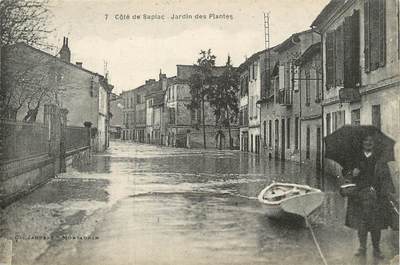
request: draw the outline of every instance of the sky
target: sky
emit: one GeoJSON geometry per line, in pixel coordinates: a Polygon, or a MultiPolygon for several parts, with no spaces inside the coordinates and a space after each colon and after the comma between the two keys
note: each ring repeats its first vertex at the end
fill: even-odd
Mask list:
{"type": "Polygon", "coordinates": [[[148,79],[157,78],[160,69],[169,76],[176,76],[176,64],[195,64],[201,50],[211,49],[216,58],[216,65],[224,65],[229,53],[234,66],[238,66],[248,57],[264,48],[264,12],[269,12],[270,20],[270,47],[283,41],[293,33],[309,29],[312,22],[330,0],[183,0],[165,0],[161,1],[141,0],[122,1],[118,0],[49,0],[52,17],[49,27],[53,30],[48,41],[55,46],[53,54],[57,53],[62,44],[63,36],[68,37],[71,51],[71,62],[83,62],[83,67],[103,75],[106,61],[110,79],[114,87],[114,92],[118,94],[122,91],[133,89],[143,84],[148,79]],[[191,16],[191,18],[172,19],[173,14],[191,16]],[[153,19],[144,19],[144,15],[155,18],[153,19]],[[201,19],[195,15],[206,16],[201,19]]]}

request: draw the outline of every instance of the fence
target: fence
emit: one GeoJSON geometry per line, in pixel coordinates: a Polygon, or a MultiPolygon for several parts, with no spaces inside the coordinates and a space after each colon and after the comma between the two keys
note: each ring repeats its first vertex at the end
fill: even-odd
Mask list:
{"type": "MultiPolygon", "coordinates": [[[[29,123],[18,121],[0,120],[0,160],[3,161],[15,159],[23,159],[27,157],[41,155],[49,153],[49,128],[41,123],[29,123]]],[[[88,128],[82,127],[66,126],[66,134],[65,145],[67,151],[84,147],[89,146],[89,137],[87,129],[88,128]]]]}
{"type": "Polygon", "coordinates": [[[68,126],[66,128],[66,149],[67,151],[80,148],[85,147],[89,145],[89,139],[88,129],[84,127],[68,126]]]}
{"type": "Polygon", "coordinates": [[[44,124],[38,123],[30,123],[4,120],[0,120],[0,160],[9,160],[23,158],[35,155],[47,154],[49,146],[49,129],[44,124]]]}

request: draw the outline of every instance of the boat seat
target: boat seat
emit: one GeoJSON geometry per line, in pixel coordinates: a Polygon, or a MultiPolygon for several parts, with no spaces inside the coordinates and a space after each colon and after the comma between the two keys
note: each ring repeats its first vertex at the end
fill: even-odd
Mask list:
{"type": "Polygon", "coordinates": [[[292,196],[294,195],[298,195],[302,192],[296,187],[294,187],[290,189],[285,191],[281,189],[273,190],[271,192],[264,195],[264,199],[272,201],[277,201],[281,200],[290,195],[292,196]]]}

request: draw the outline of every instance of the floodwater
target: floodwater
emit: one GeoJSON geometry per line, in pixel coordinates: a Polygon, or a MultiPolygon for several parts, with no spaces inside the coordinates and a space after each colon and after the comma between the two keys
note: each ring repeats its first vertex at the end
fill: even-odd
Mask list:
{"type": "MultiPolygon", "coordinates": [[[[256,198],[259,192],[273,180],[308,184],[317,187],[321,177],[306,168],[290,162],[269,161],[254,154],[248,154],[237,151],[199,150],[179,149],[113,141],[110,148],[106,153],[94,156],[91,164],[76,166],[34,193],[21,204],[26,208],[39,207],[57,209],[60,216],[70,212],[60,223],[54,223],[54,229],[47,231],[53,236],[66,234],[89,235],[96,240],[48,240],[40,254],[31,260],[31,264],[95,264],[99,265],[128,264],[264,264],[323,264],[309,230],[300,222],[281,222],[268,219],[256,198]]],[[[367,260],[360,261],[352,256],[358,246],[355,232],[344,227],[344,199],[332,188],[327,191],[324,204],[310,219],[317,239],[329,264],[374,264],[369,252],[367,260]]],[[[382,264],[388,264],[398,251],[398,234],[387,230],[382,237],[382,250],[386,257],[382,264]]],[[[19,252],[27,251],[33,243],[24,242],[24,251],[15,243],[19,252]]],[[[15,264],[21,264],[29,259],[21,253],[15,264]]]]}

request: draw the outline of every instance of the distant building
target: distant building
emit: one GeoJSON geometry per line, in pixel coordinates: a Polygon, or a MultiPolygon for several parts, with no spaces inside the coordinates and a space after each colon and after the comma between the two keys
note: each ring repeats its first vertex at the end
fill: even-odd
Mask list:
{"type": "Polygon", "coordinates": [[[300,109],[299,68],[295,64],[296,60],[311,46],[320,41],[319,35],[309,30],[301,32],[295,33],[283,42],[272,49],[272,57],[269,64],[271,68],[265,67],[267,73],[266,77],[268,81],[262,90],[262,99],[260,100],[261,114],[261,121],[263,128],[261,131],[264,144],[263,153],[270,158],[274,157],[278,159],[300,161],[300,109]]]}
{"type": "MultiPolygon", "coordinates": [[[[298,117],[295,117],[294,125],[299,124],[299,138],[295,137],[295,148],[299,147],[299,160],[304,163],[316,169],[321,169],[322,161],[322,111],[321,107],[322,93],[322,76],[321,53],[321,43],[319,42],[312,45],[306,50],[303,53],[296,62],[299,80],[299,101],[300,107],[298,117]]],[[[295,135],[298,128],[295,128],[295,135]]]]}
{"type": "Polygon", "coordinates": [[[246,64],[242,64],[239,68],[240,77],[239,106],[239,117],[240,139],[240,150],[248,152],[249,150],[249,138],[248,133],[249,127],[248,129],[249,123],[248,107],[249,99],[248,94],[249,88],[249,69],[246,64]]]}
{"type": "Polygon", "coordinates": [[[124,91],[121,93],[121,97],[123,113],[122,112],[123,117],[122,128],[122,132],[121,139],[126,140],[135,140],[136,115],[135,92],[132,90],[127,90],[129,91],[124,91]]]}
{"type": "MultiPolygon", "coordinates": [[[[165,144],[168,145],[180,147],[203,147],[202,125],[204,120],[206,128],[207,140],[210,147],[215,147],[215,129],[216,125],[215,116],[212,109],[206,100],[204,106],[205,104],[204,118],[200,107],[198,110],[190,110],[187,106],[191,103],[190,84],[190,77],[198,71],[194,65],[177,65],[177,74],[168,85],[165,95],[165,101],[164,110],[166,114],[166,119],[165,144]]],[[[221,75],[226,67],[214,67],[212,73],[215,78],[221,75]]]]}
{"type": "Polygon", "coordinates": [[[111,115],[110,122],[110,131],[109,129],[111,139],[121,139],[122,137],[122,130],[124,118],[123,117],[123,108],[124,110],[123,100],[121,95],[117,95],[112,93],[111,95],[110,102],[110,111],[111,115]]]}
{"type": "Polygon", "coordinates": [[[59,53],[61,57],[57,57],[23,43],[3,47],[2,52],[3,60],[1,68],[4,88],[12,95],[12,102],[8,107],[6,113],[2,113],[3,117],[20,120],[35,121],[43,116],[43,106],[47,103],[55,104],[68,110],[68,125],[82,127],[85,121],[91,122],[95,132],[96,151],[104,151],[108,145],[109,107],[108,102],[113,86],[109,84],[106,78],[99,74],[83,68],[81,61],[74,64],[70,62],[71,55],[68,38],[64,38],[63,45],[59,53]]]}

